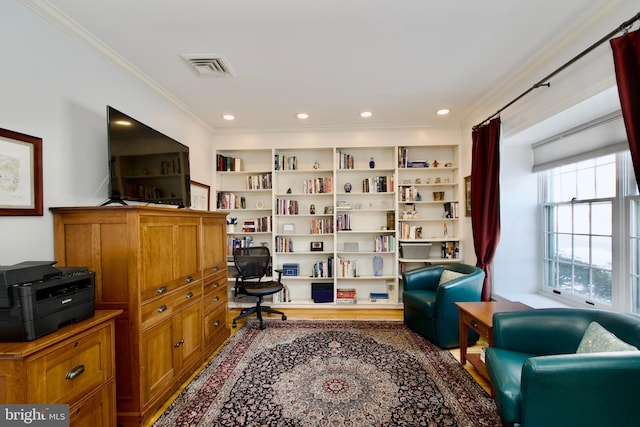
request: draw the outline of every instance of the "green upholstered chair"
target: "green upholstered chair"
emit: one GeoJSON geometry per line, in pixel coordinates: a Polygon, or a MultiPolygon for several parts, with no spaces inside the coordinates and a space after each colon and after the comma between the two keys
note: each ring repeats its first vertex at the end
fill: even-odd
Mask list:
{"type": "MultiPolygon", "coordinates": [[[[485,274],[482,270],[474,266],[458,263],[452,263],[445,265],[424,267],[404,272],[402,276],[403,286],[404,322],[407,326],[443,349],[459,346],[459,311],[454,302],[461,302],[480,301],[483,282],[485,274]]],[[[469,331],[469,345],[475,343],[479,337],[474,331],[469,331]]]]}
{"type": "Polygon", "coordinates": [[[604,351],[613,341],[620,349],[630,345],[640,348],[640,316],[587,309],[540,309],[517,312],[496,313],[493,318],[493,347],[486,349],[486,366],[491,380],[494,397],[504,426],[537,427],[566,427],[570,426],[591,427],[640,425],[640,414],[637,393],[640,382],[640,351],[604,351]],[[586,342],[595,346],[598,338],[582,339],[592,322],[596,322],[613,335],[602,348],[595,348],[596,352],[579,352],[586,342]]]}

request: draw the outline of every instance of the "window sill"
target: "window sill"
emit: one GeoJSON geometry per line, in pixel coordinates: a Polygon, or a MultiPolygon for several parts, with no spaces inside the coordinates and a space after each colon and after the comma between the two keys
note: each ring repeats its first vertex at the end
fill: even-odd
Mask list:
{"type": "Polygon", "coordinates": [[[544,308],[569,308],[574,306],[566,304],[540,294],[507,294],[501,295],[493,294],[492,299],[496,301],[518,301],[537,309],[544,308]]]}

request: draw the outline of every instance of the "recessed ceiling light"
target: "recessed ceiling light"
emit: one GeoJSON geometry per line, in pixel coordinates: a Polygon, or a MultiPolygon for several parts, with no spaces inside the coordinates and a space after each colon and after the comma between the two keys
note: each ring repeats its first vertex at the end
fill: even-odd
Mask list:
{"type": "Polygon", "coordinates": [[[450,111],[447,109],[441,109],[437,111],[437,114],[442,116],[445,115],[449,114],[450,111]]]}
{"type": "Polygon", "coordinates": [[[125,120],[116,120],[114,123],[120,126],[130,126],[133,124],[129,121],[125,120]]]}
{"type": "Polygon", "coordinates": [[[309,116],[309,114],[305,113],[298,113],[297,116],[297,118],[302,119],[307,119],[309,116]]]}
{"type": "Polygon", "coordinates": [[[367,118],[372,116],[372,112],[366,111],[361,113],[360,112],[360,116],[364,118],[367,118]]]}
{"type": "Polygon", "coordinates": [[[235,119],[235,116],[230,114],[226,114],[222,115],[222,117],[224,120],[231,121],[235,119]]]}

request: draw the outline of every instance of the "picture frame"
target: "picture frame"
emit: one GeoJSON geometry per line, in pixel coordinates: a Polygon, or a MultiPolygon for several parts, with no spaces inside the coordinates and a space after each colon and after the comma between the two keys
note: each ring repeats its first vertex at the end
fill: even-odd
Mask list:
{"type": "Polygon", "coordinates": [[[320,252],[324,250],[322,241],[318,241],[320,242],[310,242],[310,251],[320,251],[320,252]]]}
{"type": "Polygon", "coordinates": [[[471,215],[471,175],[464,177],[465,204],[465,216],[470,217],[471,215]]]}
{"type": "Polygon", "coordinates": [[[291,223],[284,223],[283,225],[282,223],[281,230],[282,234],[294,234],[295,232],[295,224],[291,223]]]}
{"type": "Polygon", "coordinates": [[[193,209],[209,211],[210,209],[210,186],[192,180],[190,181],[191,191],[191,208],[193,209]]]}
{"type": "Polygon", "coordinates": [[[3,172],[3,178],[0,183],[0,215],[11,216],[43,216],[43,187],[42,164],[42,138],[28,135],[0,128],[0,168],[3,172]]]}

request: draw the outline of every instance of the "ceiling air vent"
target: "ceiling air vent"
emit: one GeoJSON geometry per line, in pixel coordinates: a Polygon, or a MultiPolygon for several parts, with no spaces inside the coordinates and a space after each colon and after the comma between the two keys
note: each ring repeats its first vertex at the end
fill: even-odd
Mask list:
{"type": "Polygon", "coordinates": [[[200,77],[233,77],[235,74],[224,56],[220,55],[204,54],[190,54],[181,56],[187,63],[191,65],[192,70],[200,77]]]}

